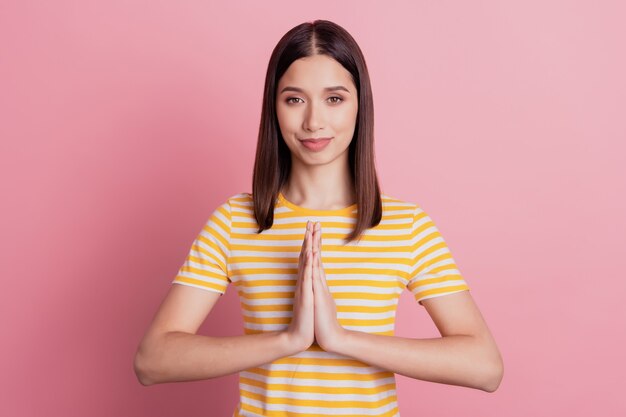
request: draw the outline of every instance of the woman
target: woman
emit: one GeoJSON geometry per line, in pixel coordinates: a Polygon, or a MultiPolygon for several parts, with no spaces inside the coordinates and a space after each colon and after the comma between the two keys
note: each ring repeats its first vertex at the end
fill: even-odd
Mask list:
{"type": "Polygon", "coordinates": [[[374,165],[373,102],[365,60],[355,40],[341,27],[323,19],[293,27],[278,43],[269,61],[251,193],[234,194],[214,211],[193,244],[171,288],[140,345],[135,358],[135,369],[141,384],[207,379],[239,372],[240,403],[234,409],[234,416],[297,415],[326,415],[340,409],[354,416],[399,416],[394,373],[428,381],[464,386],[494,392],[502,379],[503,365],[500,353],[444,241],[430,217],[417,205],[381,194],[374,165]],[[237,286],[244,318],[244,335],[231,337],[198,336],[196,332],[230,282],[237,286]],[[430,339],[410,339],[392,335],[398,298],[406,287],[429,314],[443,337],[430,339]]]}

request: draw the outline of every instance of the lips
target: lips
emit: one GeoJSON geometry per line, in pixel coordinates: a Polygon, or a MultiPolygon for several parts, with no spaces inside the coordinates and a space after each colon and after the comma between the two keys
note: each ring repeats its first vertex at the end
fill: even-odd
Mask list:
{"type": "Polygon", "coordinates": [[[311,151],[318,152],[325,148],[330,142],[332,138],[309,138],[300,140],[301,144],[306,148],[311,151]]]}
{"type": "Polygon", "coordinates": [[[328,137],[324,138],[308,138],[300,139],[300,141],[307,142],[317,143],[323,141],[327,140],[332,139],[331,137],[328,137]]]}

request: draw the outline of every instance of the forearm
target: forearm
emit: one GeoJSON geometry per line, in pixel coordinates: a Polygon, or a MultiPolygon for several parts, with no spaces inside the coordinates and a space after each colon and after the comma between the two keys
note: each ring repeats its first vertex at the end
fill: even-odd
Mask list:
{"type": "Polygon", "coordinates": [[[345,336],[333,350],[343,355],[350,356],[363,362],[389,371],[416,379],[446,384],[470,387],[490,392],[494,391],[500,383],[501,372],[499,353],[492,350],[488,341],[475,336],[457,335],[427,339],[416,339],[393,336],[387,336],[347,330],[345,336]]]}
{"type": "Polygon", "coordinates": [[[215,337],[179,332],[170,332],[160,336],[158,340],[151,343],[149,348],[140,348],[135,359],[135,369],[142,385],[150,385],[158,383],[200,380],[213,378],[230,374],[271,362],[279,358],[292,355],[299,351],[292,346],[286,333],[282,332],[269,332],[246,335],[222,337],[215,337]]]}

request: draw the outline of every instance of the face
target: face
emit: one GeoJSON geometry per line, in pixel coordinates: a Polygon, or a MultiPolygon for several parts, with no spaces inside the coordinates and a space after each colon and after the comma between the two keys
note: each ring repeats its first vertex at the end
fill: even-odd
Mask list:
{"type": "Polygon", "coordinates": [[[291,152],[293,164],[299,162],[309,165],[325,164],[343,158],[346,164],[348,160],[348,149],[355,130],[358,110],[358,94],[349,72],[340,64],[331,57],[324,55],[315,55],[296,60],[291,64],[278,83],[276,107],[278,123],[283,137],[291,152]],[[302,140],[308,138],[332,138],[316,144],[302,140]]]}

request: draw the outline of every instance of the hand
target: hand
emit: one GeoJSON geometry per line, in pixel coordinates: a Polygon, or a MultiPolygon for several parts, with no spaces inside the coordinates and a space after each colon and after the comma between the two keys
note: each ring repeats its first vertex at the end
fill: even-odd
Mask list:
{"type": "Polygon", "coordinates": [[[332,352],[346,334],[346,330],[341,326],[337,319],[336,304],[328,288],[323,265],[321,259],[321,224],[317,221],[313,227],[312,250],[313,257],[312,261],[313,267],[312,273],[314,304],[314,324],[315,338],[318,345],[323,349],[327,351],[332,352]]]}
{"type": "Polygon", "coordinates": [[[301,351],[308,349],[314,341],[314,303],[312,281],[313,262],[312,251],[312,226],[308,221],[307,226],[299,258],[298,267],[297,281],[294,295],[292,320],[286,331],[289,337],[291,343],[301,351]]]}

